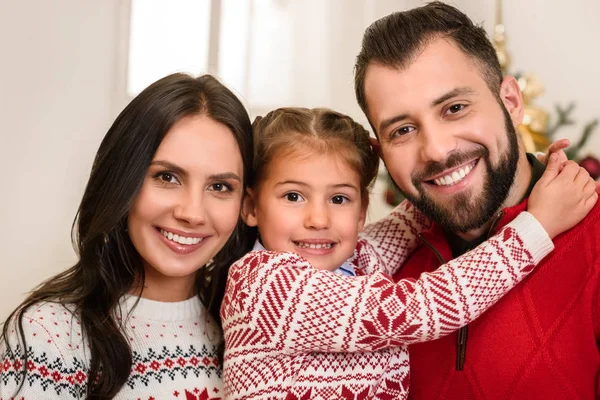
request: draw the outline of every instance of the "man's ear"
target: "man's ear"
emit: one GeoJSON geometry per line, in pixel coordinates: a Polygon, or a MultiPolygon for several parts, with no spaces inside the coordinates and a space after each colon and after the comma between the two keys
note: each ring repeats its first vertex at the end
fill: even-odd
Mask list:
{"type": "Polygon", "coordinates": [[[381,159],[383,159],[382,156],[381,145],[377,138],[370,137],[369,140],[371,145],[381,159]]]}
{"type": "Polygon", "coordinates": [[[243,200],[241,214],[242,214],[242,218],[247,225],[253,227],[257,226],[256,206],[255,197],[254,193],[253,193],[252,189],[248,188],[243,200]]]}
{"type": "Polygon", "coordinates": [[[506,76],[501,84],[500,91],[500,98],[511,117],[512,122],[515,127],[522,123],[524,112],[524,107],[521,90],[516,79],[511,76],[506,76]]]}

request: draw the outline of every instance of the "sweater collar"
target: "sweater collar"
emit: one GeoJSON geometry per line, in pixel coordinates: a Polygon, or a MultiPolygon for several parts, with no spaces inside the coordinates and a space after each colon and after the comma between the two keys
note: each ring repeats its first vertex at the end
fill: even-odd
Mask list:
{"type": "Polygon", "coordinates": [[[191,320],[197,320],[207,315],[207,310],[202,304],[197,295],[187,300],[176,302],[161,302],[131,295],[124,295],[121,301],[121,310],[124,317],[131,313],[131,316],[138,319],[169,322],[191,320]]]}

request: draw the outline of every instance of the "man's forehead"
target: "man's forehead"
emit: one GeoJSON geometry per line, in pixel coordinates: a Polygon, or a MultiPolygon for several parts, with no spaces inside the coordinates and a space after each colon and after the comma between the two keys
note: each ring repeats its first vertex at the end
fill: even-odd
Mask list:
{"type": "Polygon", "coordinates": [[[370,117],[378,119],[379,115],[389,109],[398,112],[397,107],[401,106],[412,107],[429,105],[437,99],[449,92],[461,88],[472,88],[474,93],[478,87],[486,84],[476,63],[456,46],[445,40],[441,39],[427,45],[414,60],[411,64],[404,68],[397,68],[374,63],[367,68],[365,79],[365,93],[370,117]]]}

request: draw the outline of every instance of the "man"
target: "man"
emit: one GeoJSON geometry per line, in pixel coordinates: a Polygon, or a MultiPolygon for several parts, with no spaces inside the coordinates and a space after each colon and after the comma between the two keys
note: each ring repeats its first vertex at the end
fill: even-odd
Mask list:
{"type": "MultiPolygon", "coordinates": [[[[379,151],[393,180],[409,200],[433,220],[430,231],[422,233],[422,244],[395,278],[416,277],[475,247],[526,209],[527,196],[545,168],[532,155],[526,154],[514,130],[523,118],[523,104],[518,84],[513,77],[503,77],[494,49],[484,31],[454,7],[436,2],[405,12],[392,14],[377,21],[367,29],[356,65],[355,80],[357,99],[377,135],[379,151]]],[[[410,346],[411,379],[409,397],[417,399],[591,399],[599,397],[600,344],[600,207],[598,203],[581,224],[555,239],[556,250],[543,261],[535,272],[480,318],[458,332],[439,340],[410,346]]]]}

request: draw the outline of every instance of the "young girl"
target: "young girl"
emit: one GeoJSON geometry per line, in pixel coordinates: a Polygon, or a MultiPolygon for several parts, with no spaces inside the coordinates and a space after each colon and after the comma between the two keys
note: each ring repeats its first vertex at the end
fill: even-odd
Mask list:
{"type": "Polygon", "coordinates": [[[177,73],[158,81],[139,94],[120,114],[104,138],[97,153],[74,227],[79,260],[72,268],[44,282],[13,312],[4,326],[0,343],[0,399],[171,399],[222,398],[221,365],[217,357],[221,339],[218,313],[229,265],[248,251],[254,241],[240,219],[241,200],[252,166],[252,138],[250,121],[241,102],[213,77],[207,75],[197,78],[177,73]]]}
{"type": "Polygon", "coordinates": [[[554,155],[546,173],[531,195],[528,210],[477,249],[420,278],[394,283],[390,277],[417,245],[417,233],[428,225],[428,221],[408,203],[403,203],[387,218],[371,226],[357,239],[365,220],[369,187],[377,174],[378,158],[370,146],[368,133],[350,118],[328,110],[286,108],[276,110],[254,123],[255,157],[255,182],[244,204],[243,215],[249,225],[258,227],[260,241],[254,250],[231,267],[221,311],[225,340],[224,379],[225,397],[235,399],[266,398],[306,399],[382,399],[407,398],[409,361],[406,344],[440,338],[476,318],[528,274],[554,246],[545,231],[556,234],[569,228],[581,219],[582,188],[557,174],[558,166],[554,155]],[[565,219],[554,218],[558,209],[564,212],[565,219]],[[379,243],[380,253],[370,243],[379,243]]]}

